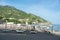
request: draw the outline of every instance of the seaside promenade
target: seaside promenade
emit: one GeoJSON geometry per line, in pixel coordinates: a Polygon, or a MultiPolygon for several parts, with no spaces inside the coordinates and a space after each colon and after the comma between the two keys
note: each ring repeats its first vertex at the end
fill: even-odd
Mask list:
{"type": "MultiPolygon", "coordinates": [[[[40,32],[34,34],[28,33],[19,33],[15,32],[17,33],[13,33],[9,32],[9,33],[0,32],[0,40],[60,40],[60,35],[56,35],[55,33],[57,32],[53,32],[52,34],[47,31],[45,29],[46,29],[46,26],[42,26],[44,27],[43,31],[45,30],[45,31],[47,32],[40,32]]],[[[11,29],[9,28],[14,29],[12,28],[16,29],[14,28],[20,29],[22,27],[25,29],[26,28],[31,29],[31,26],[27,26],[23,25],[24,26],[16,25],[14,23],[15,26],[12,25],[14,24],[10,24],[6,26],[3,25],[3,28],[7,28],[11,29]],[[8,26],[9,26],[9,27],[8,28],[8,26]],[[28,28],[28,27],[29,27],[30,28],[28,28]]],[[[33,27],[36,29],[40,28],[41,30],[41,25],[40,27],[38,26],[33,27]]],[[[2,24],[1,23],[1,25],[2,25],[2,24]]],[[[2,26],[1,27],[2,29],[2,26]]],[[[39,29],[39,31],[40,31],[40,30],[39,29]]]]}

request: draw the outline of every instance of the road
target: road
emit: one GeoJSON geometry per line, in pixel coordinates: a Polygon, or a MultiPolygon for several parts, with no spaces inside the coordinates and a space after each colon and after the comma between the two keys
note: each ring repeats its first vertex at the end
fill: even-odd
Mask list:
{"type": "Polygon", "coordinates": [[[60,36],[55,35],[46,33],[42,33],[32,34],[27,34],[15,33],[0,33],[0,40],[60,40],[60,36]]]}

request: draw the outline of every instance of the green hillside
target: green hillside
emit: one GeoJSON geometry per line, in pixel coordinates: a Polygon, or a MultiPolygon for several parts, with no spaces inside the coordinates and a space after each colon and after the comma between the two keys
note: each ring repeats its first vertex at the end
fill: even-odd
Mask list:
{"type": "MultiPolygon", "coordinates": [[[[27,13],[21,10],[14,8],[16,7],[8,6],[1,6],[0,4],[0,19],[3,19],[4,17],[4,20],[11,21],[19,23],[23,23],[22,22],[18,20],[21,19],[29,19],[28,22],[30,23],[38,21],[39,22],[48,22],[46,20],[42,18],[31,13],[27,13]]],[[[22,20],[24,22],[27,20],[22,20]]]]}

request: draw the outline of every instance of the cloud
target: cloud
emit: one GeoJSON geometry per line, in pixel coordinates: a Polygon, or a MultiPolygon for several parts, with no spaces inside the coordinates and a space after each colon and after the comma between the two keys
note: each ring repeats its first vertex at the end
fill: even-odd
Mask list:
{"type": "Polygon", "coordinates": [[[4,0],[0,0],[0,5],[12,5],[8,3],[4,0]]]}

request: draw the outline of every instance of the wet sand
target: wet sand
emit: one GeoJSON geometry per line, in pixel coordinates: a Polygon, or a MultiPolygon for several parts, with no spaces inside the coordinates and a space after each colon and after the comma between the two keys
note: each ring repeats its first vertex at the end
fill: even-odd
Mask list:
{"type": "Polygon", "coordinates": [[[42,33],[32,34],[28,34],[16,33],[0,33],[0,40],[60,40],[60,36],[55,35],[46,33],[42,33]]]}

